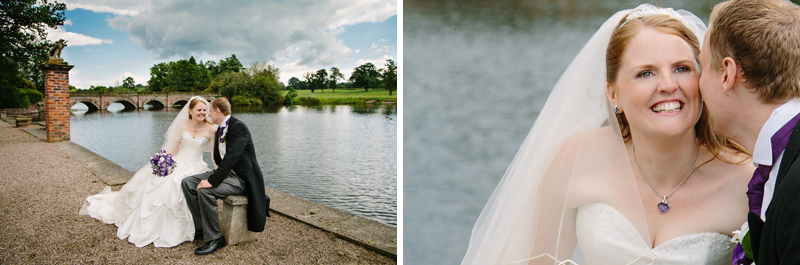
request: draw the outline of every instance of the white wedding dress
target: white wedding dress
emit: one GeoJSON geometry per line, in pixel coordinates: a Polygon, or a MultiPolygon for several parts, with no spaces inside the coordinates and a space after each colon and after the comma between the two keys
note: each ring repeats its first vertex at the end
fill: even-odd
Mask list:
{"type": "Polygon", "coordinates": [[[736,246],[728,236],[713,232],[701,233],[686,235],[675,238],[653,248],[648,245],[627,218],[613,207],[604,203],[591,203],[578,208],[576,219],[576,232],[581,251],[583,264],[727,264],[731,263],[732,251],[736,246]]]}
{"type": "Polygon", "coordinates": [[[209,143],[209,139],[203,137],[193,138],[189,132],[181,131],[181,145],[173,158],[177,163],[172,173],[165,177],[160,177],[152,174],[149,163],[143,169],[138,171],[118,192],[112,191],[107,187],[100,193],[87,198],[80,214],[86,214],[105,223],[114,224],[118,227],[117,238],[126,239],[140,248],[153,242],[155,247],[173,247],[183,242],[193,240],[195,229],[191,214],[187,206],[181,187],[181,180],[186,177],[208,171],[209,167],[203,160],[203,153],[209,143]]]}

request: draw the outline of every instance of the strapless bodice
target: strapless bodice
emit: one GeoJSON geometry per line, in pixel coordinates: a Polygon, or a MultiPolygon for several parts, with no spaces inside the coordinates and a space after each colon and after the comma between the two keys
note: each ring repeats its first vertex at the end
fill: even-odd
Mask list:
{"type": "Polygon", "coordinates": [[[183,131],[182,136],[181,144],[178,151],[175,155],[175,159],[180,162],[192,163],[199,162],[203,162],[203,153],[209,141],[209,139],[205,137],[201,137],[193,138],[191,134],[187,131],[183,131]]]}
{"type": "Polygon", "coordinates": [[[576,221],[576,232],[581,251],[583,264],[726,264],[730,264],[732,253],[736,245],[731,241],[729,236],[713,232],[700,233],[685,235],[675,238],[653,248],[649,246],[626,217],[612,206],[604,203],[593,203],[578,207],[576,221]]]}

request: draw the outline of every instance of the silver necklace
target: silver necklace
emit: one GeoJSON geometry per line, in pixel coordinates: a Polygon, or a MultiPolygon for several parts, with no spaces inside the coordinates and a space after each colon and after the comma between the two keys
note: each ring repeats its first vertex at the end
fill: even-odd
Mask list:
{"type": "Polygon", "coordinates": [[[696,165],[699,158],[699,154],[700,146],[698,145],[697,153],[696,158],[692,167],[683,180],[673,189],[671,193],[665,196],[660,193],[652,184],[645,175],[642,170],[636,158],[635,151],[635,147],[633,144],[632,147],[633,157],[638,170],[642,176],[649,185],[657,194],[663,198],[663,200],[657,204],[657,208],[662,214],[667,212],[671,208],[667,201],[667,198],[674,194],[674,193],[688,178],[694,170],[696,165]]]}

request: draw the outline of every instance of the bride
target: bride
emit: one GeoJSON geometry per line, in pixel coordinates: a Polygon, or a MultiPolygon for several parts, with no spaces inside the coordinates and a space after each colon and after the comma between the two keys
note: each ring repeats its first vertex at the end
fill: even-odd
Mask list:
{"type": "Polygon", "coordinates": [[[153,242],[155,247],[173,247],[183,242],[193,240],[195,233],[195,227],[181,190],[181,180],[185,177],[208,171],[208,166],[203,160],[203,152],[209,148],[210,139],[214,139],[215,128],[206,114],[209,104],[205,99],[195,96],[184,106],[167,130],[161,149],[171,154],[176,162],[173,172],[165,177],[155,175],[149,162],[140,169],[118,192],[112,191],[108,186],[100,193],[87,198],[80,212],[83,215],[88,215],[105,223],[114,224],[118,227],[117,238],[126,239],[140,248],[153,242]]]}
{"type": "Polygon", "coordinates": [[[634,9],[620,11],[607,20],[588,42],[569,66],[554,88],[528,136],[475,224],[467,252],[461,264],[672,264],[730,264],[735,244],[731,240],[732,232],[743,225],[748,208],[745,193],[753,168],[746,153],[738,145],[714,134],[698,88],[699,71],[697,57],[706,28],[702,21],[689,12],[643,4],[634,9]]]}

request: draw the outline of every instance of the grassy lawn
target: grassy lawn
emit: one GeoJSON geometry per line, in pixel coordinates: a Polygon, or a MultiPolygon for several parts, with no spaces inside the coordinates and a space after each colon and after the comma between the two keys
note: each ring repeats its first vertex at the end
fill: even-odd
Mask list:
{"type": "MultiPolygon", "coordinates": [[[[391,96],[389,95],[389,91],[384,89],[381,90],[377,89],[366,92],[362,89],[354,90],[337,89],[334,93],[331,89],[326,89],[323,93],[316,89],[313,95],[310,90],[297,90],[298,96],[294,99],[299,102],[299,97],[305,97],[316,98],[320,100],[321,104],[364,104],[365,101],[372,100],[383,101],[390,100],[397,101],[397,91],[393,91],[391,96]]],[[[288,92],[284,91],[284,95],[288,92]]]]}

